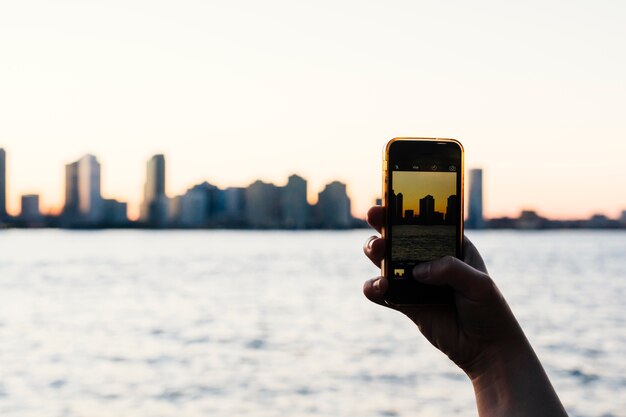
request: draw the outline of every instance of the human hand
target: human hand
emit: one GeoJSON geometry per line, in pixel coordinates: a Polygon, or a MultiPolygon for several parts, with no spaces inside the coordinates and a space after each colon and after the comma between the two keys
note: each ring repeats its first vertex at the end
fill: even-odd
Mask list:
{"type": "MultiPolygon", "coordinates": [[[[409,306],[395,307],[387,305],[383,298],[388,286],[387,279],[380,277],[365,282],[363,289],[365,296],[373,302],[402,312],[412,320],[429,342],[444,353],[472,378],[477,377],[497,359],[504,355],[515,355],[518,350],[526,348],[528,343],[517,321],[496,285],[489,276],[481,255],[468,239],[464,237],[464,261],[451,257],[447,257],[434,261],[418,265],[413,272],[413,278],[422,283],[436,285],[449,285],[455,292],[455,304],[436,306],[409,306]]],[[[379,267],[385,254],[385,242],[381,237],[372,236],[364,246],[364,253],[379,267]]],[[[377,205],[369,210],[367,220],[380,233],[384,220],[384,209],[377,205]]]]}
{"type": "MultiPolygon", "coordinates": [[[[436,285],[449,285],[454,291],[455,305],[395,307],[385,304],[384,297],[389,284],[385,278],[380,277],[367,281],[363,288],[365,296],[373,302],[402,312],[412,320],[427,339],[460,367],[470,378],[474,387],[479,415],[485,417],[568,417],[541,364],[508,305],[496,285],[490,277],[480,254],[470,241],[464,237],[464,261],[451,257],[446,257],[416,266],[412,277],[422,283],[436,285]]],[[[373,235],[364,246],[364,253],[379,267],[385,254],[385,240],[373,235]]],[[[377,206],[368,211],[368,222],[380,233],[384,222],[384,208],[377,206]]]]}

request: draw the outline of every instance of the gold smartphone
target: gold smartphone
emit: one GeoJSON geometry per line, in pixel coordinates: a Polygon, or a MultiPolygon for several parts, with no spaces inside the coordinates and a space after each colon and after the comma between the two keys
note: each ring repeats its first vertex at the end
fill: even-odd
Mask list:
{"type": "Polygon", "coordinates": [[[385,223],[381,234],[386,241],[386,252],[381,271],[390,283],[384,300],[392,306],[447,304],[454,302],[452,288],[422,284],[412,279],[412,270],[417,264],[437,259],[448,255],[463,258],[464,149],[459,141],[452,139],[428,138],[393,138],[385,147],[383,167],[383,204],[385,208],[385,223]]]}

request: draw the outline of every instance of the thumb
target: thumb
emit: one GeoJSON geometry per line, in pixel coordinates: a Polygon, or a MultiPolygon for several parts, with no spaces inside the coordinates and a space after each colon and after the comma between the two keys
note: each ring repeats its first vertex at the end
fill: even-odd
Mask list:
{"type": "Polygon", "coordinates": [[[447,256],[434,261],[422,263],[416,266],[413,270],[413,276],[415,280],[421,283],[435,285],[447,285],[453,288],[455,292],[471,300],[480,301],[484,300],[497,293],[495,290],[495,284],[488,275],[474,268],[460,260],[451,256],[447,256]]]}

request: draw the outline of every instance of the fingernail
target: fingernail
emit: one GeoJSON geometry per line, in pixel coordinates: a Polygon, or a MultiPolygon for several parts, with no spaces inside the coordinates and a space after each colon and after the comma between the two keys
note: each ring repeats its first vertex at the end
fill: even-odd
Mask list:
{"type": "Polygon", "coordinates": [[[373,289],[378,293],[380,293],[380,278],[378,279],[376,279],[372,284],[373,289]]]}
{"type": "Polygon", "coordinates": [[[370,237],[366,244],[367,248],[370,249],[371,249],[373,241],[377,238],[373,236],[371,237],[370,237]]]}
{"type": "Polygon", "coordinates": [[[427,262],[416,265],[413,270],[413,278],[419,281],[425,281],[429,279],[430,277],[430,272],[431,266],[430,262],[427,262]]]}

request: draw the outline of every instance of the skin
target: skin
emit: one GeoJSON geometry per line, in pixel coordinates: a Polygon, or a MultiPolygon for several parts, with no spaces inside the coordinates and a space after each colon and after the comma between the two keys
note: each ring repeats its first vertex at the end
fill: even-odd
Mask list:
{"type": "MultiPolygon", "coordinates": [[[[449,285],[455,291],[455,305],[445,306],[416,306],[395,308],[386,304],[383,298],[389,284],[383,276],[366,281],[363,287],[364,294],[371,301],[382,306],[400,311],[412,320],[430,343],[445,354],[468,375],[473,385],[480,417],[515,417],[519,416],[548,417],[558,417],[567,415],[542,366],[506,301],[489,274],[480,253],[468,239],[464,238],[464,260],[448,257],[418,265],[413,272],[413,278],[423,283],[435,285],[449,285]]],[[[364,253],[379,268],[385,255],[385,240],[373,235],[364,245],[364,253]]],[[[369,224],[380,233],[384,222],[384,208],[376,206],[370,209],[367,216],[369,224]]]]}

